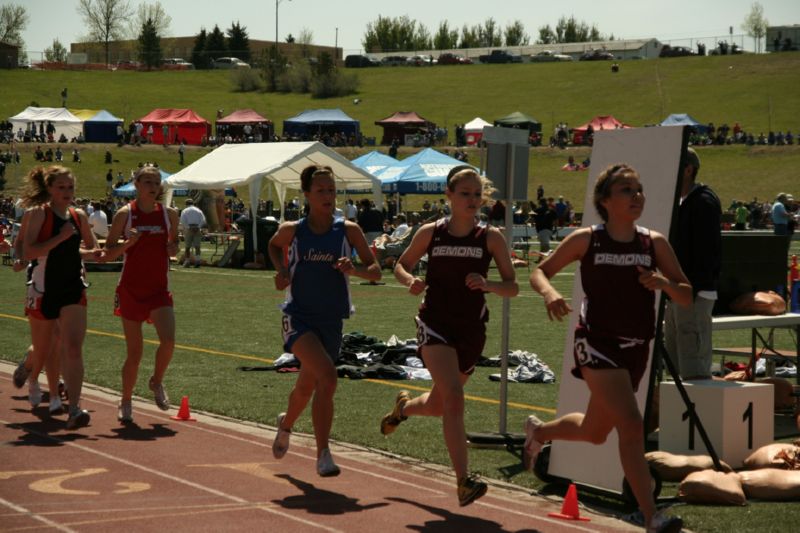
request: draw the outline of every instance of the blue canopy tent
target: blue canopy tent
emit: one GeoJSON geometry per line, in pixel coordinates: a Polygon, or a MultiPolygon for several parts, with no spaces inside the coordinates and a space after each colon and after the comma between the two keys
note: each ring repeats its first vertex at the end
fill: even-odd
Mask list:
{"type": "Polygon", "coordinates": [[[671,114],[661,122],[661,126],[691,126],[699,133],[704,134],[707,130],[707,126],[700,123],[689,115],[684,113],[685,114],[671,114]]]}
{"type": "MultiPolygon", "coordinates": [[[[134,182],[132,181],[112,191],[112,195],[115,197],[123,197],[132,198],[136,196],[136,191],[134,182]]],[[[161,177],[162,184],[167,182],[170,174],[162,170],[159,170],[161,177]]],[[[173,194],[175,196],[188,196],[188,190],[186,189],[175,190],[173,194]]]]}
{"type": "Polygon", "coordinates": [[[118,141],[117,126],[123,126],[123,120],[113,115],[106,110],[102,110],[84,122],[84,135],[86,142],[114,142],[118,141]]]}
{"type": "Polygon", "coordinates": [[[374,176],[376,176],[387,167],[396,165],[400,162],[398,160],[375,150],[359,157],[351,161],[352,164],[368,172],[374,176]]]}
{"type": "Polygon", "coordinates": [[[427,148],[414,155],[386,168],[376,176],[382,181],[382,192],[387,193],[414,194],[441,194],[445,190],[447,174],[455,166],[464,165],[464,162],[439,152],[432,148],[427,148]]]}
{"type": "MultiPolygon", "coordinates": [[[[130,182],[121,187],[117,188],[112,191],[112,195],[116,197],[125,197],[132,198],[136,196],[136,191],[134,183],[130,182]]],[[[189,196],[189,189],[183,188],[172,189],[172,196],[181,197],[189,196]]],[[[162,185],[166,185],[169,180],[170,174],[162,170],[160,170],[162,185]]],[[[225,188],[225,196],[234,196],[234,192],[233,188],[225,188]]]]}
{"type": "Polygon", "coordinates": [[[354,135],[358,136],[360,132],[360,122],[346,115],[341,109],[317,109],[304,111],[294,117],[284,120],[283,125],[284,136],[295,137],[306,140],[325,134],[333,135],[337,133],[344,133],[347,137],[354,135]]]}

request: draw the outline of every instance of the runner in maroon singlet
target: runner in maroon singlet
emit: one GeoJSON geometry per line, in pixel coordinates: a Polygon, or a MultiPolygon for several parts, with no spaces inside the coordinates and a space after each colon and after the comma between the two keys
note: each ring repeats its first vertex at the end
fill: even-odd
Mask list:
{"type": "Polygon", "coordinates": [[[656,514],[648,466],[644,456],[644,429],[635,394],[647,363],[649,344],[655,329],[655,290],[665,291],[678,305],[688,305],[692,298],[692,290],[667,239],[659,233],[636,226],[635,221],[641,216],[645,200],[638,173],[628,165],[618,164],[607,168],[597,179],[594,190],[594,205],[605,224],[574,231],[530,276],[531,287],[543,296],[550,319],[560,320],[571,312],[570,306],[548,281],[571,262],[579,260],[582,284],[585,296],[581,306],[580,322],[575,331],[574,355],[576,367],[572,374],[585,380],[591,392],[586,413],[572,413],[545,424],[532,414],[525,423],[526,436],[524,458],[526,469],[532,468],[543,442],[559,439],[602,443],[613,429],[617,429],[622,468],[642,511],[648,531],[678,531],[682,522],[679,518],[656,514]]]}
{"type": "Polygon", "coordinates": [[[507,243],[498,228],[482,226],[477,221],[478,210],[492,192],[489,181],[479,176],[471,166],[457,166],[448,174],[446,195],[451,205],[452,216],[420,227],[395,267],[395,276],[414,296],[426,292],[416,320],[419,351],[434,381],[431,391],[411,400],[408,391],[401,391],[396,398],[394,409],[381,420],[381,432],[388,436],[410,415],[442,417],[445,442],[457,477],[459,505],[468,505],[485,493],[488,486],[474,474],[469,474],[464,419],[464,386],[482,352],[486,337],[485,326],[488,316],[484,292],[491,292],[504,297],[516,296],[518,289],[507,243]],[[426,252],[429,258],[425,280],[411,274],[414,268],[426,252]],[[487,280],[488,267],[493,258],[502,281],[487,280]]]}
{"type": "Polygon", "coordinates": [[[143,352],[142,322],[154,324],[159,340],[153,373],[149,381],[149,388],[154,394],[156,405],[163,410],[169,409],[169,400],[162,383],[174,350],[175,338],[175,321],[172,296],[168,284],[169,260],[178,252],[178,217],[175,210],[165,207],[159,202],[161,195],[161,177],[158,167],[146,165],[137,171],[135,178],[137,198],[115,213],[106,244],[108,261],[124,252],[124,265],[115,296],[115,315],[122,317],[128,355],[122,369],[122,395],[118,410],[118,420],[123,423],[132,423],[132,397],[143,352]],[[117,244],[124,235],[124,243],[117,244]]]}

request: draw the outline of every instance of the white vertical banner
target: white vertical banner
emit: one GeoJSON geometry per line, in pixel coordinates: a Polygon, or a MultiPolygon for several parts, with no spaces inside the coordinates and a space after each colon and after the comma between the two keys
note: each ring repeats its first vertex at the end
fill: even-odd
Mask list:
{"type": "MultiPolygon", "coordinates": [[[[683,127],[654,127],[596,131],[588,176],[582,223],[583,227],[603,223],[593,204],[594,184],[599,174],[610,165],[625,163],[636,169],[640,175],[646,199],[643,214],[636,224],[659,232],[668,237],[670,228],[677,188],[683,137],[683,127]]],[[[622,493],[624,475],[619,457],[617,432],[613,430],[605,443],[600,445],[582,442],[554,441],[551,448],[548,471],[550,475],[568,479],[578,483],[616,492],[622,493]]],[[[574,330],[577,323],[584,294],[579,269],[575,274],[571,303],[572,310],[564,351],[557,411],[558,417],[574,412],[586,413],[590,391],[585,383],[571,374],[574,363],[573,352],[574,330]]],[[[647,367],[637,393],[639,408],[643,415],[648,391],[650,370],[653,358],[653,343],[651,341],[647,367]]],[[[655,303],[659,306],[660,292],[656,292],[655,303]]]]}

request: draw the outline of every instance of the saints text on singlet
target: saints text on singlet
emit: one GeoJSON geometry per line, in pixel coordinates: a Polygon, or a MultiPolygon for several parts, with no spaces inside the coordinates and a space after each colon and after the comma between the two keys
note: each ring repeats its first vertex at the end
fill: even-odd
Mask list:
{"type": "Polygon", "coordinates": [[[465,283],[466,276],[471,273],[477,273],[486,277],[492,257],[487,248],[488,227],[477,224],[470,233],[463,237],[455,237],[448,232],[449,217],[436,222],[428,249],[428,263],[426,275],[427,287],[424,300],[420,308],[420,317],[424,322],[427,316],[440,322],[483,321],[489,320],[484,291],[469,289],[465,283]]]}
{"type": "Polygon", "coordinates": [[[166,209],[160,203],[156,203],[154,208],[149,214],[140,209],[136,200],[130,203],[128,216],[125,229],[125,238],[130,237],[130,229],[136,229],[140,236],[134,245],[127,249],[124,255],[124,262],[119,284],[127,287],[143,298],[150,294],[158,294],[168,289],[169,258],[167,248],[170,230],[170,224],[166,209]]]}
{"type": "Polygon", "coordinates": [[[282,307],[287,314],[303,318],[313,322],[329,322],[349,318],[352,311],[349,288],[349,278],[333,267],[335,263],[340,257],[351,257],[351,248],[346,236],[346,229],[343,219],[335,219],[330,230],[323,234],[315,234],[311,230],[305,217],[297,223],[294,238],[289,248],[289,262],[288,266],[291,276],[291,284],[287,291],[287,298],[282,307]]]}
{"type": "Polygon", "coordinates": [[[77,290],[86,286],[83,265],[79,252],[81,240],[80,231],[80,220],[74,209],[70,208],[67,219],[63,219],[54,213],[49,205],[44,206],[45,219],[37,239],[39,243],[44,242],[59,234],[63,225],[70,223],[76,228],[76,233],[53,248],[46,255],[36,258],[32,263],[32,269],[29,282],[38,292],[52,294],[77,290]]]}
{"type": "Polygon", "coordinates": [[[581,310],[581,323],[594,334],[650,340],[654,336],[655,324],[655,293],[642,285],[638,280],[640,266],[651,271],[656,269],[655,252],[649,230],[637,226],[634,239],[630,242],[613,241],[603,224],[593,226],[588,250],[582,259],[580,268],[582,287],[585,294],[581,310]]]}

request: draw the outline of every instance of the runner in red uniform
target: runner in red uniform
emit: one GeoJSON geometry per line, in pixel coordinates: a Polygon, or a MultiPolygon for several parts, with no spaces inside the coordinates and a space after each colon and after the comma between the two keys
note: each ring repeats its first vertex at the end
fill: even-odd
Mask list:
{"type": "Polygon", "coordinates": [[[581,309],[580,324],[576,327],[574,353],[576,367],[573,373],[586,381],[591,393],[586,413],[572,413],[545,424],[532,414],[525,423],[526,438],[524,452],[525,468],[532,468],[543,442],[558,439],[602,443],[613,429],[617,429],[621,462],[626,477],[639,504],[648,531],[679,531],[682,524],[680,518],[657,514],[651,490],[651,480],[644,454],[644,431],[635,393],[646,366],[650,343],[655,331],[655,290],[665,291],[678,305],[688,305],[692,298],[692,290],[669,243],[663,235],[636,226],[635,221],[641,216],[645,200],[638,173],[631,166],[621,164],[608,167],[597,179],[594,190],[594,205],[606,224],[575,231],[530,275],[532,288],[543,296],[549,317],[560,320],[571,312],[570,306],[548,281],[571,262],[580,261],[582,284],[585,296],[581,309]]]}
{"type": "Polygon", "coordinates": [[[26,311],[31,328],[33,349],[32,368],[41,368],[44,358],[50,353],[56,338],[55,329],[58,322],[62,354],[62,369],[70,403],[67,429],[74,429],[88,425],[90,421],[89,413],[79,407],[84,373],[82,347],[86,329],[86,305],[84,272],[81,253],[95,253],[96,241],[85,213],[81,210],[70,207],[75,196],[75,179],[68,168],[56,165],[44,169],[38,166],[28,175],[28,188],[23,197],[23,205],[32,206],[23,240],[23,259],[34,262],[28,293],[26,311]],[[81,241],[89,251],[81,252],[81,241]]]}
{"type": "Polygon", "coordinates": [[[144,166],[135,175],[137,198],[115,214],[106,243],[107,259],[117,257],[124,252],[123,270],[116,291],[114,313],[122,318],[127,348],[127,357],[122,369],[122,395],[118,411],[118,419],[124,423],[132,423],[132,397],[143,352],[142,322],[154,323],[159,340],[153,374],[149,381],[149,387],[153,392],[157,406],[163,410],[169,409],[169,400],[162,382],[173,354],[175,341],[175,322],[172,297],[168,285],[169,260],[178,251],[178,217],[175,211],[159,203],[161,195],[161,178],[159,169],[154,166],[144,166]],[[119,243],[124,234],[125,240],[119,243]]]}
{"type": "Polygon", "coordinates": [[[416,320],[419,350],[434,381],[431,391],[411,400],[408,391],[401,391],[396,398],[394,409],[381,420],[381,432],[386,436],[410,415],[442,417],[445,442],[457,477],[457,492],[460,505],[468,505],[485,494],[488,486],[474,474],[469,474],[464,419],[464,385],[471,374],[485,344],[485,326],[488,316],[484,292],[491,292],[504,297],[516,296],[518,288],[506,241],[499,229],[478,225],[477,220],[478,210],[491,193],[490,182],[478,175],[471,166],[457,166],[449,172],[446,191],[452,210],[452,216],[421,227],[395,266],[395,277],[415,296],[425,291],[425,297],[416,320]],[[425,281],[411,274],[415,266],[426,252],[429,258],[425,281]],[[493,258],[502,281],[487,280],[488,267],[493,258]]]}

